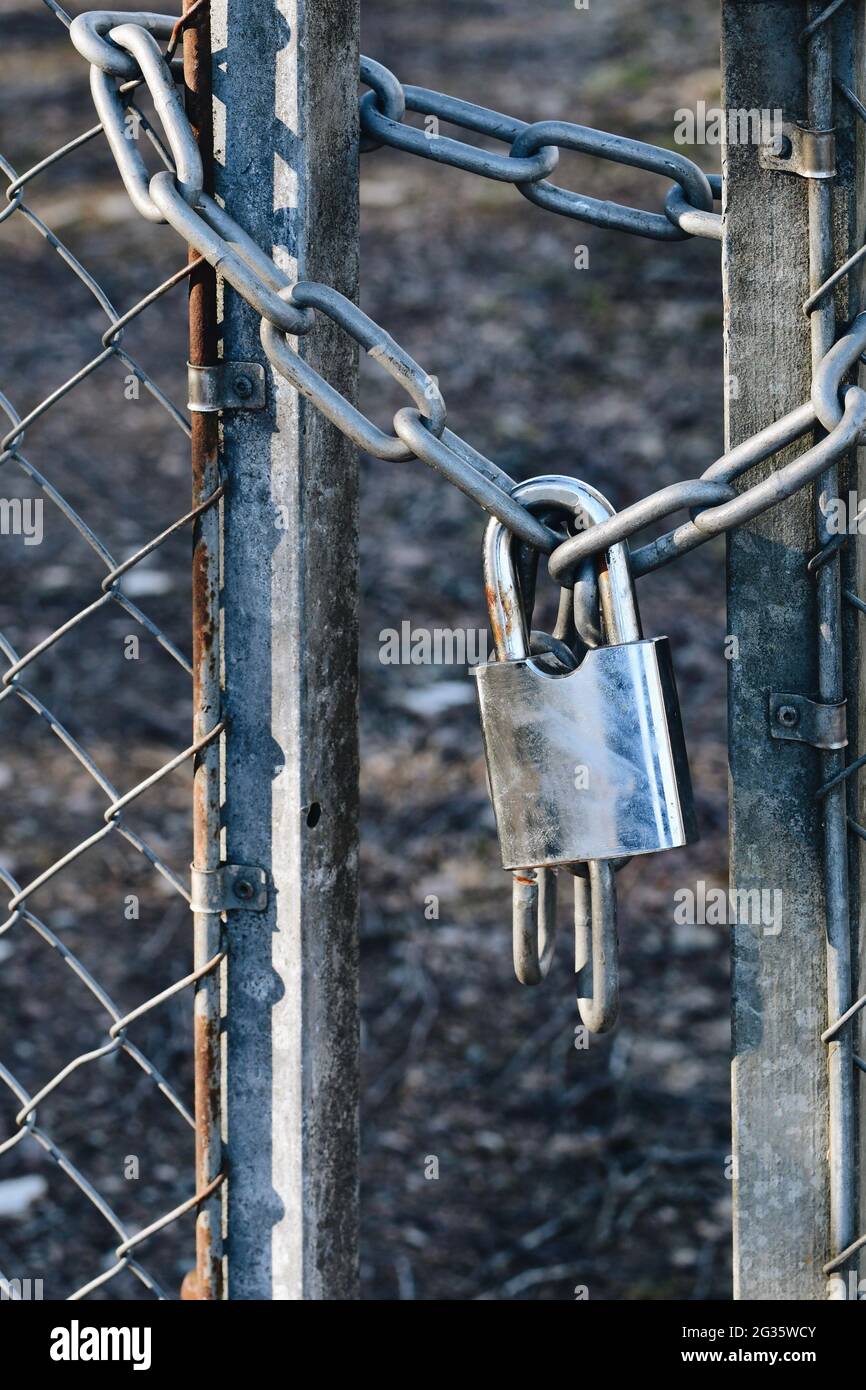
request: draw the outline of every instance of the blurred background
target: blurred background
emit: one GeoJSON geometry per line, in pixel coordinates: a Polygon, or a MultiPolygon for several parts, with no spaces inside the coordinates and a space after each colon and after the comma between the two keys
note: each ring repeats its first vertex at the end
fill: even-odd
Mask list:
{"type": "MultiPolygon", "coordinates": [[[[623,1006],[616,1032],[577,1050],[569,901],[563,901],[558,957],[544,986],[526,991],[511,976],[510,879],[500,870],[471,677],[466,667],[383,665],[382,631],[483,628],[482,514],[424,466],[362,461],[363,1113],[362,1290],[366,1299],[570,1299],[583,1287],[591,1300],[727,1299],[730,1295],[728,942],[726,928],[674,924],[676,889],[726,883],[724,541],[714,542],[639,584],[645,629],[672,638],[702,838],[687,850],[632,862],[619,876],[623,1006]]],[[[697,474],[723,449],[720,248],[711,242],[661,244],[594,229],[536,209],[512,189],[383,148],[362,161],[362,306],[441,382],[453,428],[519,478],[556,470],[586,478],[621,508],[656,487],[697,474]],[[588,248],[589,268],[575,269],[576,247],[588,248]]],[[[579,11],[567,0],[440,0],[363,0],[363,49],[402,77],[529,120],[558,117],[672,146],[676,109],[719,102],[717,0],[606,0],[579,11]]],[[[19,921],[0,934],[0,1059],[30,1093],[105,1037],[105,1013],[62,957],[65,948],[93,972],[124,1012],[190,970],[189,909],[131,846],[112,834],[39,890],[33,904],[52,939],[19,921]]],[[[188,447],[180,430],[147,389],[128,399],[127,369],[115,359],[98,369],[31,427],[21,451],[122,560],[189,507],[188,447]]],[[[148,776],[189,741],[190,682],[162,645],[113,604],[96,611],[28,668],[27,685],[121,790],[148,776]],[[125,656],[131,632],[141,636],[135,664],[125,656]]],[[[117,1052],[76,1071],[39,1107],[39,1126],[135,1230],[185,1199],[192,1189],[192,1134],[145,1073],[117,1052]]],[[[15,214],[0,226],[0,388],[22,416],[98,353],[106,315],[38,229],[15,214]]],[[[86,143],[29,185],[25,201],[92,273],[121,313],[184,263],[173,232],[146,224],[129,204],[102,139],[86,143]]],[[[100,825],[106,797],[31,706],[9,697],[0,704],[0,866],[24,884],[100,825]]],[[[37,1144],[28,1138],[0,1156],[0,1270],[8,1277],[43,1278],[45,1297],[62,1297],[109,1266],[116,1241],[102,1214],[37,1144]]],[[[53,13],[37,0],[0,0],[0,151],[19,173],[95,123],[85,68],[53,13]]],[[[20,655],[97,598],[105,567],[65,518],[46,503],[42,545],[0,536],[0,634],[20,655]]],[[[127,593],[182,650],[189,651],[189,534],[184,531],[128,576],[127,593]]],[[[185,400],[185,290],[183,282],[131,325],[123,344],[175,403],[185,400]]],[[[190,861],[188,770],[182,769],[135,805],[134,827],[181,877],[190,861]]],[[[191,996],[183,993],[136,1024],[135,1041],[185,1098],[191,1097],[191,996]]],[[[620,166],[563,154],[557,180],[597,196],[659,208],[665,185],[620,166]]],[[[172,1294],[193,1260],[190,1217],[150,1241],[145,1264],[172,1294]]],[[[40,496],[33,479],[7,459],[0,489],[5,498],[40,496]]],[[[362,406],[386,420],[388,391],[362,364],[362,406]]],[[[127,1272],[94,1297],[150,1296],[127,1272]]],[[[0,1145],[21,1102],[0,1087],[0,1145]]],[[[714,171],[718,149],[684,149],[714,171]]]]}

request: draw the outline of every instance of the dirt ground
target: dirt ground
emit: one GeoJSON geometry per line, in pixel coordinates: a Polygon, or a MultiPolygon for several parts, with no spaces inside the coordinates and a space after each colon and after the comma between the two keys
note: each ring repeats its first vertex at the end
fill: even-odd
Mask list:
{"type": "MultiPolygon", "coordinates": [[[[471,680],[466,667],[382,664],[384,629],[479,629],[484,621],[480,575],[481,513],[424,466],[362,462],[363,1056],[363,1294],[368,1299],[617,1299],[728,1299],[730,1292],[728,944],[725,929],[674,924],[675,890],[726,881],[723,542],[715,542],[639,584],[645,630],[672,638],[702,839],[687,850],[634,862],[620,874],[623,1008],[616,1032],[578,1050],[567,913],[551,977],[538,991],[520,988],[510,968],[510,883],[499,866],[471,680]]],[[[720,248],[709,241],[665,245],[597,230],[537,210],[512,189],[383,149],[362,163],[363,305],[442,383],[452,427],[519,478],[556,470],[586,478],[621,507],[661,485],[698,474],[722,449],[720,248]],[[589,269],[575,269],[576,246],[588,247],[589,269]]],[[[577,12],[569,0],[440,0],[363,0],[363,48],[410,82],[447,91],[529,120],[559,117],[671,145],[676,109],[719,98],[716,0],[608,0],[577,12]]],[[[110,361],[31,427],[22,451],[121,559],[188,508],[188,461],[185,437],[150,395],[126,401],[123,366],[110,361]]],[[[134,668],[123,653],[134,620],[109,604],[33,662],[26,684],[122,790],[150,774],[189,741],[189,679],[146,632],[134,668]]],[[[135,1230],[191,1193],[191,1132],[135,1063],[116,1054],[78,1069],[39,1108],[39,1125],[135,1230]]],[[[190,969],[188,909],[134,849],[112,834],[40,889],[33,910],[127,1011],[190,969]],[[128,895],[139,897],[138,918],[125,916],[128,895]]],[[[0,226],[0,388],[23,415],[98,352],[106,317],[42,237],[17,214],[0,226]]],[[[30,706],[12,697],[0,702],[0,867],[26,883],[100,824],[106,797],[30,706]]],[[[123,310],[182,263],[173,232],[145,224],[129,206],[103,144],[94,140],[35,180],[27,199],[123,310]]],[[[101,1214],[30,1138],[0,1156],[0,1272],[44,1280],[45,1297],[62,1297],[109,1266],[116,1240],[101,1214]]],[[[0,935],[0,1059],[30,1092],[105,1038],[105,1012],[50,944],[21,920],[0,935]]],[[[20,172],[94,122],[84,69],[54,17],[36,0],[0,0],[0,151],[20,172]]],[[[57,510],[47,505],[42,545],[0,536],[0,633],[21,654],[96,598],[105,567],[57,510]]],[[[131,597],[186,652],[189,626],[188,535],[179,535],[135,574],[131,597]]],[[[135,321],[125,345],[175,401],[183,401],[183,288],[135,321]]],[[[180,876],[190,860],[188,774],[182,770],[136,806],[135,827],[180,876]]],[[[134,1040],[188,1101],[191,1088],[189,995],[181,995],[137,1023],[134,1040]]],[[[620,166],[563,155],[559,180],[597,195],[659,207],[660,181],[620,166]]],[[[189,1218],[149,1241],[142,1262],[173,1295],[192,1259],[189,1218]]],[[[392,397],[365,363],[362,403],[380,419],[392,397]]],[[[39,495],[18,467],[5,463],[3,497],[39,495]]],[[[151,1296],[126,1273],[93,1296],[151,1296]]],[[[0,1087],[0,1145],[20,1104],[0,1087]]],[[[692,152],[709,169],[714,150],[692,152]]]]}

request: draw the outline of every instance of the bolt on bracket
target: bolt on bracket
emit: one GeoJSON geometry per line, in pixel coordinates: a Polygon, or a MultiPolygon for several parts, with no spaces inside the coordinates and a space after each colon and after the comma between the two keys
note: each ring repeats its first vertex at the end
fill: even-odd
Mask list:
{"type": "Polygon", "coordinates": [[[834,129],[820,130],[811,129],[792,122],[784,122],[776,130],[772,138],[760,146],[758,152],[759,164],[765,169],[793,174],[810,179],[829,179],[836,176],[834,129]]]}
{"type": "Polygon", "coordinates": [[[848,743],[846,723],[846,701],[829,704],[818,703],[798,694],[787,692],[770,692],[769,699],[770,732],[773,739],[802,742],[823,750],[834,750],[846,747],[848,743]]]}
{"type": "Polygon", "coordinates": [[[223,865],[211,870],[199,870],[191,865],[191,912],[220,913],[234,910],[261,912],[268,907],[268,876],[265,870],[257,867],[244,865],[223,865]]]}
{"type": "Polygon", "coordinates": [[[227,410],[262,410],[266,404],[265,370],[258,362],[223,361],[215,365],[203,367],[188,364],[188,408],[195,413],[214,413],[227,410]]]}

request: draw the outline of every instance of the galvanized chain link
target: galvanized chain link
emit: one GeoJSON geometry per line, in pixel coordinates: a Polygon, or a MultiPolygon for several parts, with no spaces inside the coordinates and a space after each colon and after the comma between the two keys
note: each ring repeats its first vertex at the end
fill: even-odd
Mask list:
{"type": "MultiPolygon", "coordinates": [[[[565,540],[512,497],[515,480],[446,427],[446,408],[437,381],[356,306],[329,286],[291,282],[230,215],[203,192],[194,141],[157,38],[168,38],[176,22],[171,16],[94,12],[77,17],[69,32],[77,48],[91,62],[94,99],[126,188],[143,217],[169,223],[262,317],[262,344],[273,367],[347,436],[375,457],[391,461],[423,460],[506,525],[524,542],[550,556],[550,573],[558,584],[570,586],[581,566],[616,540],[629,540],[646,525],[688,507],[692,520],[632,553],[633,573],[643,575],[755,516],[799,490],[850,449],[865,427],[866,398],[857,387],[846,388],[844,412],[839,402],[852,344],[859,340],[860,322],[842,340],[818,377],[812,399],[711,464],[699,478],[675,484],[634,504],[607,522],[565,540]],[[411,396],[415,405],[397,412],[389,435],[332,388],[304,360],[287,339],[312,331],[315,311],[325,314],[352,336],[411,396]],[[152,92],[174,160],[174,167],[150,177],[135,145],[123,137],[127,95],[117,82],[143,76],[152,92]],[[830,418],[829,435],[800,458],[742,493],[731,485],[743,473],[830,418]]],[[[370,89],[359,101],[363,150],[387,146],[514,186],[537,205],[574,219],[659,240],[685,240],[695,235],[721,239],[723,218],[711,209],[721,194],[721,179],[706,175],[685,156],[639,141],[563,121],[526,122],[443,93],[404,84],[380,63],[362,57],[360,78],[370,89]],[[576,150],[659,174],[674,181],[660,213],[587,197],[551,183],[560,148],[576,150]],[[509,145],[503,155],[405,123],[406,112],[415,112],[509,145]]],[[[816,302],[833,287],[828,281],[811,299],[816,302]]],[[[852,269],[855,259],[837,272],[832,283],[852,269]]]]}
{"type": "MultiPolygon", "coordinates": [[[[202,192],[200,166],[189,126],[178,99],[171,95],[172,78],[156,39],[170,36],[175,22],[170,16],[141,16],[96,12],[77,17],[69,32],[79,51],[92,63],[92,93],[124,183],[136,208],[149,220],[168,222],[262,317],[262,344],[272,365],[351,439],[377,458],[399,461],[421,458],[536,549],[549,554],[562,538],[511,497],[516,481],[445,426],[445,407],[438,384],[389,335],[335,289],[310,283],[294,284],[248,236],[227,211],[202,192]],[[314,309],[341,325],[412,396],[415,406],[398,411],[393,435],[386,434],[312,370],[286,339],[312,330],[314,309]],[[174,160],[174,170],[149,177],[141,154],[125,136],[126,94],[116,83],[141,72],[151,89],[174,160]]],[[[372,88],[361,100],[361,120],[366,148],[386,143],[489,177],[515,183],[525,195],[570,216],[664,240],[681,240],[691,235],[674,224],[679,217],[708,216],[719,187],[684,157],[656,147],[561,122],[528,125],[481,107],[420,88],[404,87],[384,66],[363,58],[360,76],[372,88]],[[671,216],[631,209],[570,194],[546,182],[558,159],[557,146],[583,150],[659,173],[676,180],[669,200],[671,216]],[[406,109],[422,111],[511,144],[509,155],[497,155],[460,141],[439,137],[429,141],[424,132],[401,123],[406,109]]]]}
{"type": "Polygon", "coordinates": [[[663,241],[683,240],[694,234],[717,238],[721,237],[721,217],[712,213],[714,197],[720,196],[720,181],[713,181],[683,155],[637,140],[562,121],[545,121],[529,124],[481,106],[426,88],[401,84],[393,73],[368,58],[361,58],[361,80],[373,89],[361,99],[360,114],[364,150],[386,145],[488,178],[514,184],[525,198],[546,209],[583,222],[663,241]],[[546,178],[557,165],[559,149],[569,149],[662,175],[675,181],[662,214],[582,195],[555,185],[546,178]],[[510,145],[508,155],[495,154],[468,143],[403,123],[407,109],[510,145]],[[692,212],[699,215],[691,231],[685,230],[681,220],[692,212]]]}
{"type": "MultiPolygon", "coordinates": [[[[370,148],[381,143],[488,177],[514,182],[525,197],[550,210],[600,226],[667,241],[693,235],[722,239],[723,218],[710,210],[722,191],[720,177],[704,175],[690,160],[657,147],[564,122],[546,121],[530,125],[429,89],[401,86],[395,77],[380,65],[364,59],[361,78],[373,89],[361,101],[361,124],[370,148]],[[664,204],[665,216],[587,197],[555,187],[541,171],[523,183],[507,160],[550,154],[566,147],[675,178],[664,204]],[[403,124],[405,110],[423,113],[476,132],[511,141],[510,155],[504,157],[403,124]]],[[[692,511],[691,521],[631,553],[633,574],[641,577],[724,532],[746,522],[800,490],[854,446],[866,428],[866,395],[856,387],[843,388],[843,380],[863,350],[857,347],[864,327],[858,319],[817,373],[811,399],[711,464],[699,478],[674,484],[635,503],[605,523],[591,527],[561,543],[550,556],[550,576],[561,585],[571,585],[582,566],[617,541],[627,541],[648,525],[684,509],[692,511]],[[730,486],[736,478],[813,429],[820,422],[831,432],[798,460],[742,493],[730,486]]],[[[866,254],[865,247],[836,271],[803,305],[808,314],[866,254]]],[[[813,32],[826,23],[844,0],[837,0],[806,32],[813,32]]],[[[845,93],[856,107],[857,98],[845,93]]]]}

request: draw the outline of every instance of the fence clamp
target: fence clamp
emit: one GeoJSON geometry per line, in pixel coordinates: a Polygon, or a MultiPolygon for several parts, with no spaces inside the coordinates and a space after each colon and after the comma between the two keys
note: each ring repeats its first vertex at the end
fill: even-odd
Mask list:
{"type": "Polygon", "coordinates": [[[846,701],[829,704],[817,703],[803,696],[787,692],[771,692],[769,698],[770,732],[773,739],[803,742],[822,750],[835,750],[845,748],[848,743],[846,723],[846,701]]]}
{"type": "Polygon", "coordinates": [[[262,365],[256,362],[222,361],[216,365],[204,367],[188,364],[188,408],[195,413],[214,413],[227,410],[262,410],[266,405],[265,371],[262,365]]]}
{"type": "Polygon", "coordinates": [[[265,870],[257,867],[242,865],[223,865],[211,870],[200,870],[191,865],[191,893],[190,908],[192,912],[219,913],[237,910],[259,912],[266,910],[268,903],[268,876],[265,870]]]}
{"type": "Polygon", "coordinates": [[[833,129],[820,130],[812,129],[790,122],[784,122],[774,130],[772,137],[758,148],[759,164],[765,169],[793,174],[810,179],[830,179],[836,175],[835,156],[835,135],[833,129]]]}

